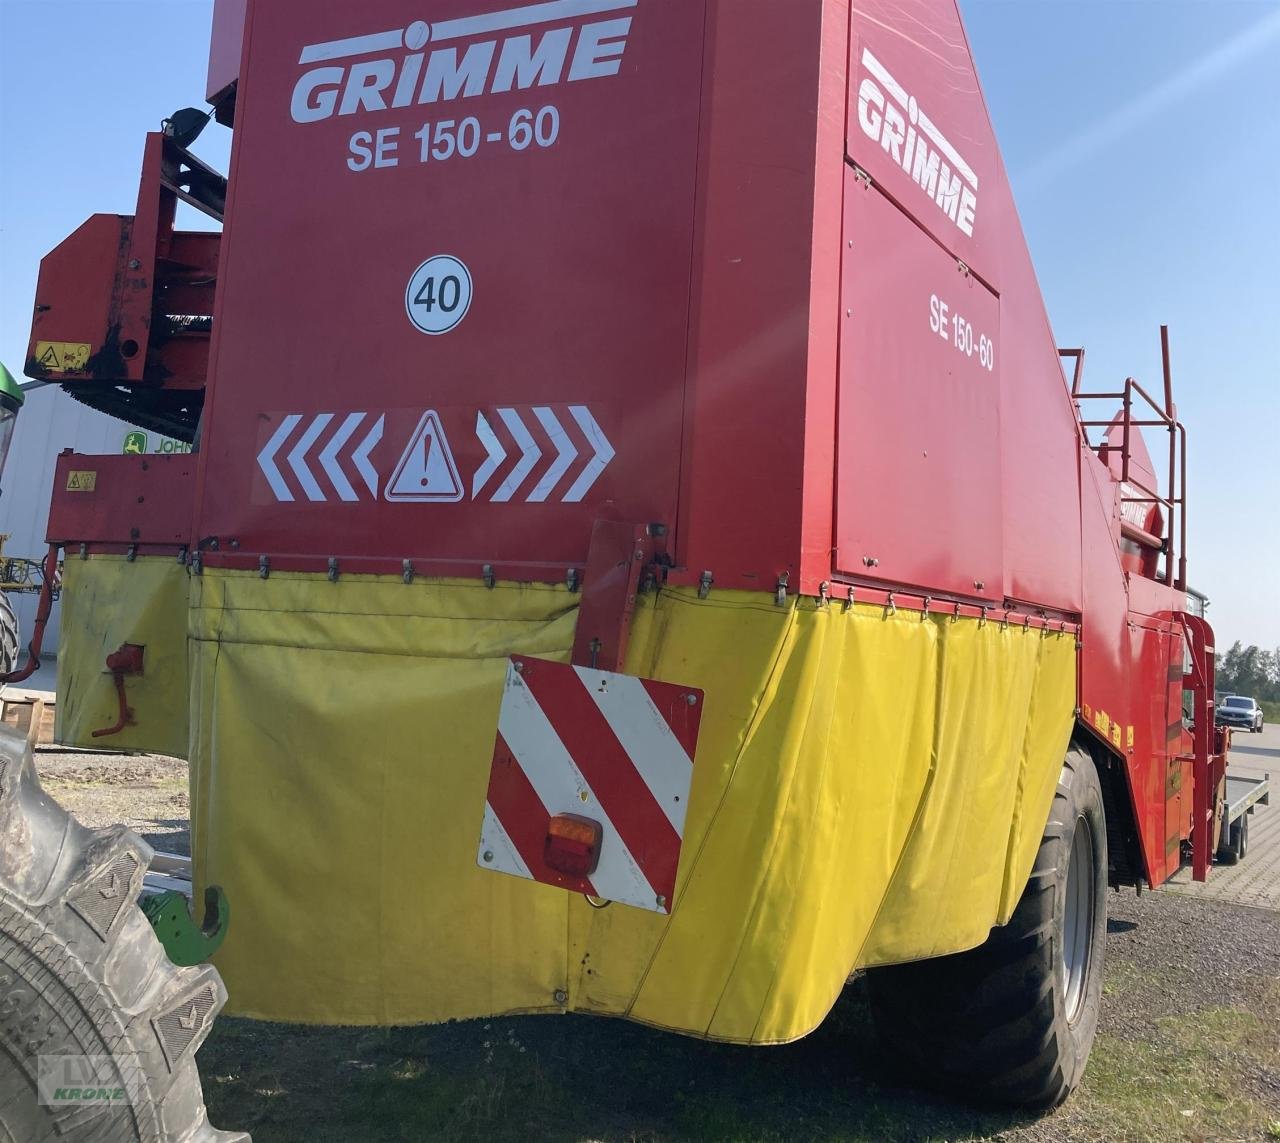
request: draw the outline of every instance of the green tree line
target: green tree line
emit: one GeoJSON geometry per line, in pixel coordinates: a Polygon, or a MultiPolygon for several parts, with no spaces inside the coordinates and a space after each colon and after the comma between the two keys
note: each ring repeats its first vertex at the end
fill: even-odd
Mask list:
{"type": "Polygon", "coordinates": [[[1270,709],[1268,713],[1280,706],[1280,646],[1270,652],[1253,645],[1244,647],[1238,639],[1225,653],[1216,655],[1216,690],[1218,695],[1234,694],[1252,697],[1270,709]]]}

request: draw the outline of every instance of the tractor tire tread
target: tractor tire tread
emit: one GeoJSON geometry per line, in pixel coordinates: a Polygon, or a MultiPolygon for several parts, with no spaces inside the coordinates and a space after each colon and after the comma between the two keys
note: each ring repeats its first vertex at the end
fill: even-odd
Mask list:
{"type": "Polygon", "coordinates": [[[20,652],[20,635],[19,624],[10,593],[0,590],[0,675],[7,675],[15,669],[20,652]]]}
{"type": "Polygon", "coordinates": [[[208,964],[185,969],[172,965],[136,900],[153,851],[124,826],[87,830],[40,788],[30,744],[6,728],[0,728],[0,1003],[0,1136],[40,1143],[46,1140],[115,1140],[150,1143],[248,1143],[248,1134],[218,1130],[209,1125],[194,1057],[227,997],[217,970],[208,964]],[[48,1106],[37,1100],[40,1059],[55,1056],[99,1056],[97,1079],[125,1091],[123,1102],[48,1106]]]}

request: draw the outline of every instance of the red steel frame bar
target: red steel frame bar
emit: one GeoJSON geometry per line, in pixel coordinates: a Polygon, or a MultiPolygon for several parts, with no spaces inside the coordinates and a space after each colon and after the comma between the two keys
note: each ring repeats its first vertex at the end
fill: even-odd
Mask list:
{"type": "Polygon", "coordinates": [[[52,606],[53,586],[57,573],[59,545],[51,543],[44,561],[43,578],[37,612],[28,649],[28,659],[24,666],[0,677],[0,684],[9,684],[23,682],[38,670],[43,639],[52,606]]]}
{"type": "Polygon", "coordinates": [[[1058,351],[1060,359],[1074,358],[1074,366],[1071,384],[1071,393],[1073,398],[1080,397],[1085,355],[1085,350],[1082,346],[1078,348],[1060,348],[1058,351]]]}

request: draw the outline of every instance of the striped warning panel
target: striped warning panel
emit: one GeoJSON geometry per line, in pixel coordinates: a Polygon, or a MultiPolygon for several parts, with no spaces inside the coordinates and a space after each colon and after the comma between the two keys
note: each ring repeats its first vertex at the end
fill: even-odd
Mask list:
{"type": "Polygon", "coordinates": [[[667,914],[672,904],[703,702],[700,689],[519,656],[508,663],[479,851],[480,866],[602,898],[667,914]],[[575,876],[555,870],[544,860],[551,817],[564,813],[591,820],[601,829],[598,864],[588,876],[575,876]]]}

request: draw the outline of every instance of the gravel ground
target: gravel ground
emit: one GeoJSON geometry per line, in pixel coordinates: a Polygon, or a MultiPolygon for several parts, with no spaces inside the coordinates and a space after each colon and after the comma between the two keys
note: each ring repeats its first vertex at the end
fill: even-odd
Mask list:
{"type": "Polygon", "coordinates": [[[52,750],[38,747],[35,760],[43,786],[86,826],[97,828],[123,821],[156,849],[190,855],[188,769],[186,761],[153,755],[131,755],[112,752],[52,750]]]}
{"type": "MultiPolygon", "coordinates": [[[[1280,912],[1168,892],[1129,894],[1111,895],[1104,1006],[1098,1038],[1084,1084],[1066,1105],[1044,1118],[969,1110],[913,1090],[885,1064],[856,981],[820,1030],[795,1046],[758,1050],[711,1045],[615,1021],[578,1016],[517,1018],[428,1028],[368,1030],[296,1028],[222,1018],[200,1057],[213,1122],[252,1130],[255,1140],[509,1139],[1012,1140],[1052,1143],[1062,1140],[1280,1140],[1280,912]]],[[[124,820],[158,848],[188,853],[186,764],[166,758],[41,750],[37,761],[47,788],[88,825],[124,820]]]]}

